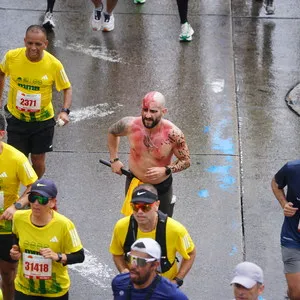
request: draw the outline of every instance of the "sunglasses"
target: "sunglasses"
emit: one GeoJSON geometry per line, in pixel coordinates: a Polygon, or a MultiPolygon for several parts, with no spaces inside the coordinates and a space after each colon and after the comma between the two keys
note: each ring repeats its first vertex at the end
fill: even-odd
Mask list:
{"type": "Polygon", "coordinates": [[[35,201],[39,201],[37,202],[41,205],[45,205],[48,204],[50,198],[45,197],[43,196],[31,194],[29,194],[28,199],[30,203],[35,203],[35,201]]]}
{"type": "Polygon", "coordinates": [[[145,267],[147,263],[152,262],[157,260],[154,258],[143,258],[136,256],[131,255],[129,251],[127,254],[127,259],[128,257],[129,264],[133,264],[139,267],[145,267]]]}
{"type": "Polygon", "coordinates": [[[140,208],[143,212],[149,212],[154,204],[155,202],[150,204],[146,204],[142,203],[144,204],[136,203],[131,203],[131,206],[134,212],[138,212],[140,208]]]}

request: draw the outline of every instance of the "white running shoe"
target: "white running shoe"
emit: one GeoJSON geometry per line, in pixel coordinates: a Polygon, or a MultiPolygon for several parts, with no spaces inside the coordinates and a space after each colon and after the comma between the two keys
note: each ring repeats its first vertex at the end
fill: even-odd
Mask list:
{"type": "Polygon", "coordinates": [[[93,31],[97,31],[101,30],[102,26],[101,13],[102,15],[102,10],[103,9],[99,10],[94,9],[93,12],[92,16],[91,17],[91,26],[93,30],[93,31]]]}
{"type": "Polygon", "coordinates": [[[45,29],[50,29],[55,28],[55,24],[53,18],[53,13],[47,12],[46,11],[43,23],[43,27],[47,28],[45,29]]]}
{"type": "Polygon", "coordinates": [[[134,2],[133,0],[134,4],[143,4],[147,1],[145,0],[134,0],[134,2]]]}
{"type": "Polygon", "coordinates": [[[114,18],[113,14],[109,15],[109,14],[104,13],[103,12],[104,18],[102,26],[102,31],[107,32],[112,31],[114,28],[114,18]]]}
{"type": "Polygon", "coordinates": [[[194,31],[191,26],[187,21],[186,23],[182,24],[181,27],[181,33],[179,37],[179,40],[182,41],[190,41],[192,40],[192,36],[194,33],[194,31]]]}

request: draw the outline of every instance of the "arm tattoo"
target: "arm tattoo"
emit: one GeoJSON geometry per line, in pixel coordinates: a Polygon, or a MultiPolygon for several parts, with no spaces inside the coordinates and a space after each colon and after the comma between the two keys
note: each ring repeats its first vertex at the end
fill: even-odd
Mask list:
{"type": "Polygon", "coordinates": [[[108,131],[109,133],[117,136],[122,135],[124,134],[128,127],[129,123],[129,121],[132,119],[129,117],[127,117],[122,119],[110,126],[110,127],[108,131]]]}
{"type": "Polygon", "coordinates": [[[177,158],[177,160],[173,162],[170,166],[171,169],[173,173],[179,172],[183,170],[188,168],[190,165],[190,155],[188,147],[186,143],[185,138],[182,132],[178,133],[173,132],[171,140],[176,143],[175,150],[174,148],[174,153],[177,158]]]}

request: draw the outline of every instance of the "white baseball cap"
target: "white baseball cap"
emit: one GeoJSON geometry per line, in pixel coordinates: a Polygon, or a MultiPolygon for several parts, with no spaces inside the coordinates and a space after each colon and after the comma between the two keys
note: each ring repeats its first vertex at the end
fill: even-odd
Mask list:
{"type": "Polygon", "coordinates": [[[232,284],[236,283],[241,285],[249,289],[253,287],[254,285],[258,283],[263,284],[263,272],[261,268],[257,265],[251,262],[243,262],[238,264],[235,268],[234,273],[234,277],[230,284],[232,284]]]}
{"type": "Polygon", "coordinates": [[[131,250],[140,252],[145,253],[158,260],[160,260],[161,256],[161,248],[159,244],[154,240],[150,238],[140,238],[133,243],[131,247],[131,250]]]}

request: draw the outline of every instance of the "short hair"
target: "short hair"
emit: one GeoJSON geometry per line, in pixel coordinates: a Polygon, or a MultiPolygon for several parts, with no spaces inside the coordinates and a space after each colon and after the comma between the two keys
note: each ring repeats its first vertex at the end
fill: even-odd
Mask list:
{"type": "Polygon", "coordinates": [[[151,192],[157,196],[158,196],[158,193],[156,188],[151,184],[146,183],[144,184],[139,185],[134,189],[133,193],[142,189],[146,190],[151,192]]]}
{"type": "Polygon", "coordinates": [[[27,33],[31,31],[32,32],[39,31],[43,32],[46,38],[47,38],[47,32],[43,26],[34,24],[35,25],[31,25],[27,28],[26,33],[27,36],[27,33]]]}
{"type": "Polygon", "coordinates": [[[6,120],[4,115],[0,113],[0,129],[1,131],[5,131],[6,129],[6,120]]]}

